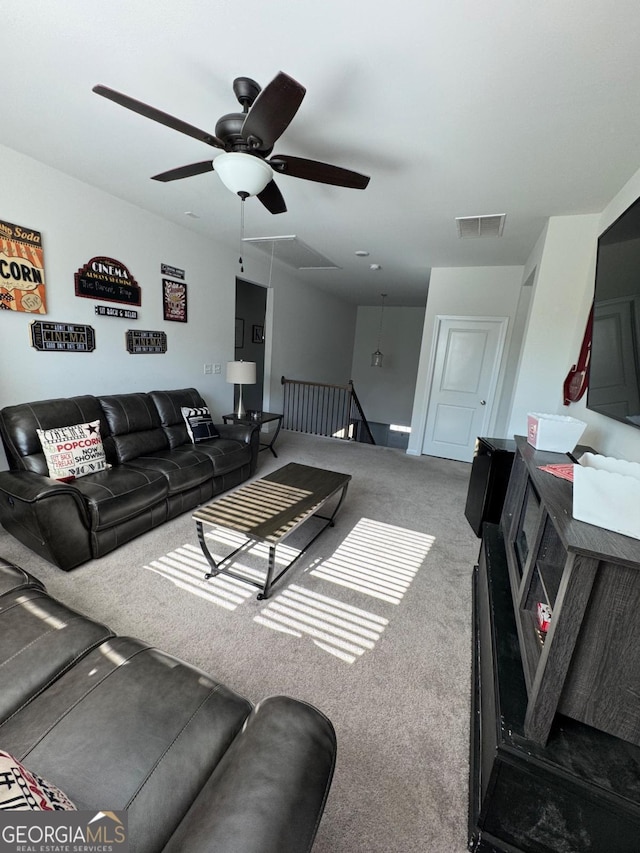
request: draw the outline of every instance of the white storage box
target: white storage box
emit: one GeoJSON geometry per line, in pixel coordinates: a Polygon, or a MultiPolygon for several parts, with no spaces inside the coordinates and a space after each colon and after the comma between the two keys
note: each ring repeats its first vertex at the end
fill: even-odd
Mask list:
{"type": "Polygon", "coordinates": [[[568,416],[538,413],[528,413],[527,442],[539,450],[562,452],[569,452],[574,449],[586,427],[586,423],[568,416]]]}
{"type": "Polygon", "coordinates": [[[574,466],[573,505],[573,515],[575,519],[582,521],[635,538],[640,540],[640,464],[589,453],[585,453],[580,459],[580,464],[574,466]]]}

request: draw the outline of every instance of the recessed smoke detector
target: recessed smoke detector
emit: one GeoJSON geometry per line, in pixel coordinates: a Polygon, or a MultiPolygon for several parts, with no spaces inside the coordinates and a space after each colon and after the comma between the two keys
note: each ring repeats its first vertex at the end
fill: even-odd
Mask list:
{"type": "Polygon", "coordinates": [[[458,232],[458,237],[462,239],[474,237],[502,237],[506,216],[506,214],[495,214],[493,215],[485,215],[462,217],[456,217],[456,221],[458,232]]]}

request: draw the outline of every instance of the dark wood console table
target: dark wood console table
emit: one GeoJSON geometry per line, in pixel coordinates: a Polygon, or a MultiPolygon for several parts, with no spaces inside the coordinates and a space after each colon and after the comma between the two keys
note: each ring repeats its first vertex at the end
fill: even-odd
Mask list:
{"type": "Polygon", "coordinates": [[[555,718],[545,747],[527,737],[524,731],[528,700],[509,583],[505,543],[497,525],[485,524],[479,561],[473,576],[473,677],[471,723],[469,825],[469,849],[477,853],[634,853],[639,849],[640,827],[640,747],[558,714],[555,718]]]}
{"type": "Polygon", "coordinates": [[[544,745],[557,711],[640,746],[640,541],[572,519],[572,484],[539,469],[539,465],[568,462],[566,455],[536,451],[521,437],[516,439],[517,449],[500,525],[504,537],[515,616],[529,700],[525,722],[526,735],[544,745]],[[538,601],[550,605],[553,616],[546,637],[536,630],[536,608],[538,601]]]}
{"type": "Polygon", "coordinates": [[[473,614],[474,634],[470,775],[469,848],[478,853],[626,853],[640,849],[640,660],[637,650],[640,627],[640,541],[572,519],[572,484],[539,470],[539,465],[569,461],[564,455],[536,451],[520,438],[516,439],[517,450],[500,524],[485,524],[474,580],[473,614]],[[552,606],[551,624],[543,643],[533,615],[539,600],[552,606]]]}

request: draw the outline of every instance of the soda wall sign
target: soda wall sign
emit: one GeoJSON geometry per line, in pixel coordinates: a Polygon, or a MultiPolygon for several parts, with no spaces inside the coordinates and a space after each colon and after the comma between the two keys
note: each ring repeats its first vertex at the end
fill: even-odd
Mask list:
{"type": "Polygon", "coordinates": [[[60,323],[45,321],[32,321],[31,326],[31,336],[32,346],[37,350],[43,352],[53,352],[57,351],[72,352],[92,352],[95,348],[95,331],[91,326],[82,324],[60,323]]]}
{"type": "Polygon", "coordinates": [[[75,292],[76,296],[134,305],[141,305],[141,289],[125,265],[115,259],[104,257],[94,257],[78,270],[75,276],[75,292]]]}
{"type": "Polygon", "coordinates": [[[10,310],[29,313],[46,314],[44,264],[41,233],[32,229],[6,222],[0,220],[0,310],[10,310]]]}

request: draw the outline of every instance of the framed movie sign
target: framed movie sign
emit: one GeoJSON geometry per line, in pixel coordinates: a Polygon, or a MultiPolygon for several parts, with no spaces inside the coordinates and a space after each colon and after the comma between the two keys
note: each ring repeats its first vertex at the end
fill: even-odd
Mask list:
{"type": "Polygon", "coordinates": [[[174,281],[167,279],[162,279],[163,299],[163,312],[164,320],[168,321],[187,322],[187,286],[185,282],[174,281]]]}
{"type": "Polygon", "coordinates": [[[6,222],[0,221],[0,309],[41,314],[46,314],[44,262],[41,233],[32,229],[6,222]]]}
{"type": "Polygon", "coordinates": [[[32,321],[31,326],[31,344],[37,351],[46,352],[92,352],[95,348],[95,331],[91,326],[84,324],[65,323],[44,321],[32,321]]]}
{"type": "Polygon", "coordinates": [[[135,329],[126,331],[126,345],[127,351],[131,354],[163,354],[167,352],[167,337],[165,332],[161,331],[144,331],[135,329]]]}
{"type": "Polygon", "coordinates": [[[76,296],[132,305],[141,306],[141,289],[125,265],[114,259],[106,257],[94,257],[75,273],[75,292],[76,296]]]}

